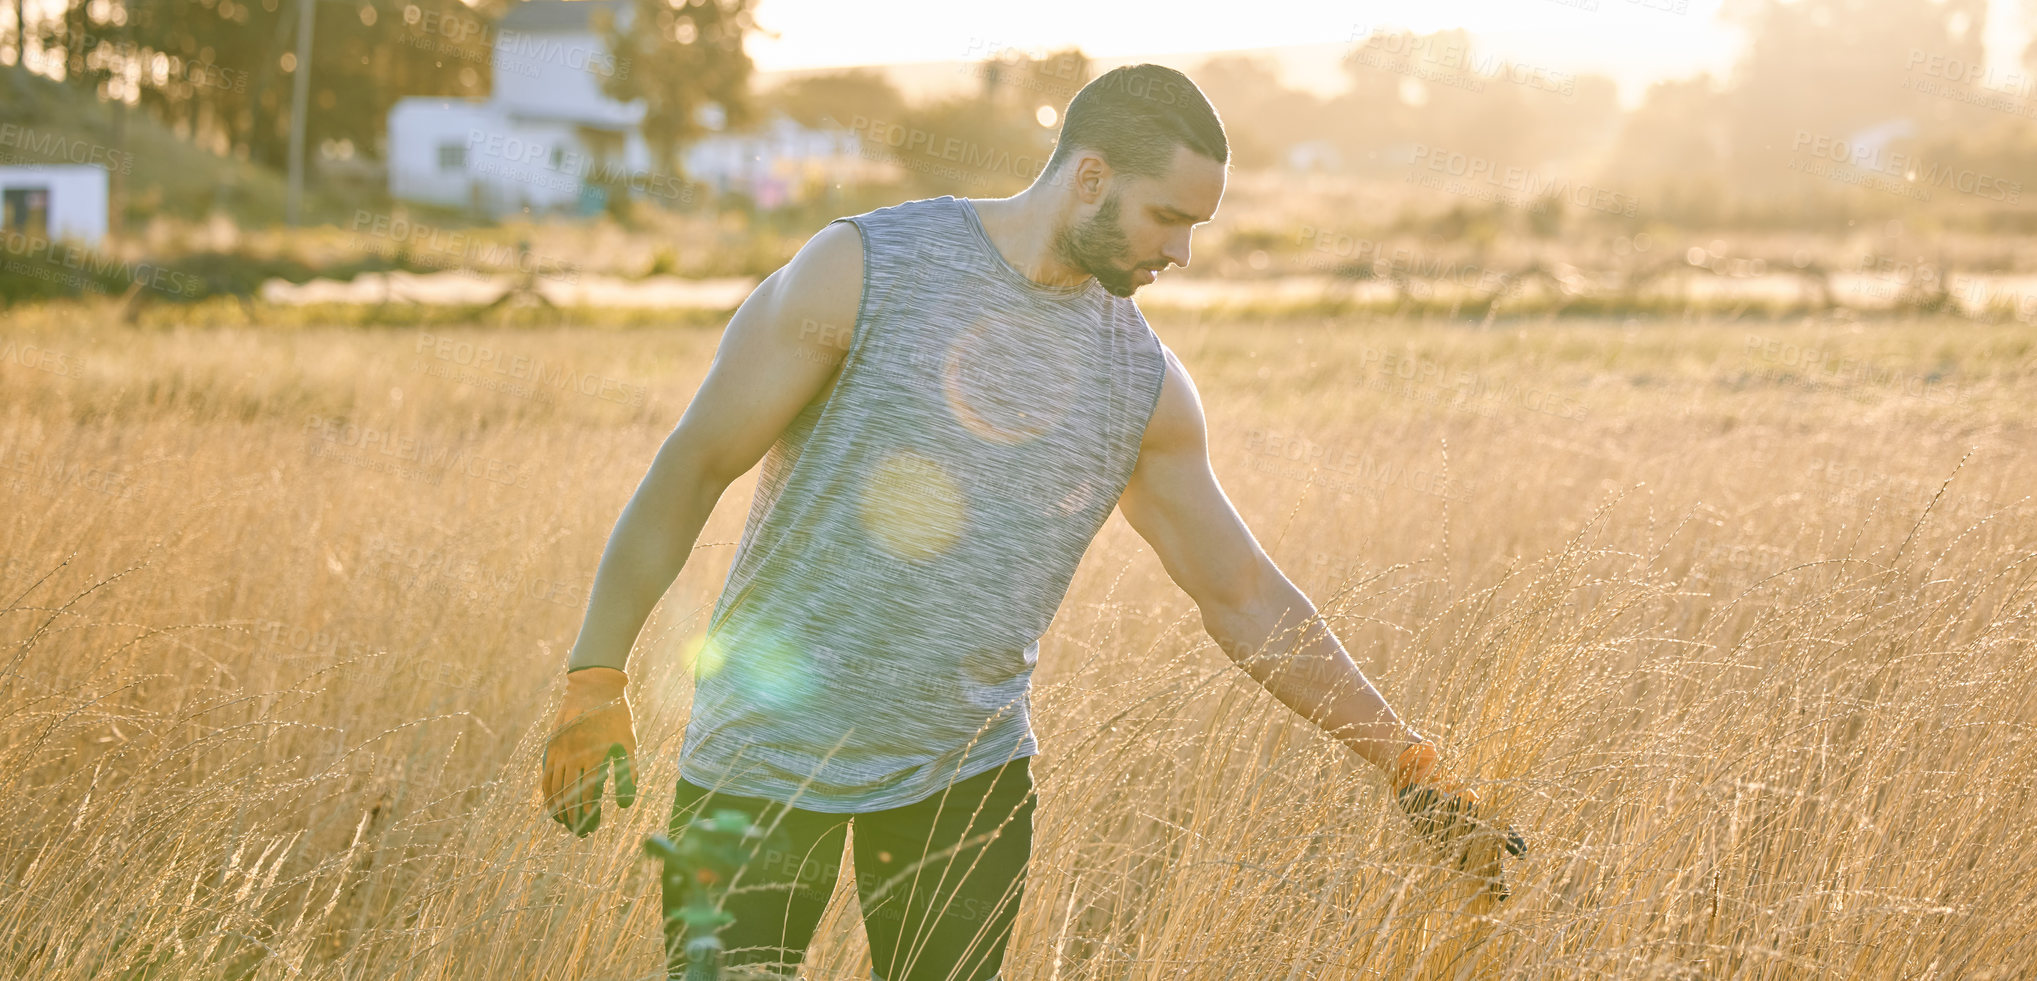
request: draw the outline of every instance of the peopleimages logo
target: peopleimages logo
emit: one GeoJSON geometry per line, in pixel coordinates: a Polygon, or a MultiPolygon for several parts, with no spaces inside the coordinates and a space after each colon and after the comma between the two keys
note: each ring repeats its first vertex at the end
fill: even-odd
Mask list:
{"type": "Polygon", "coordinates": [[[153,76],[152,84],[159,88],[177,84],[241,93],[247,91],[248,71],[221,66],[210,60],[212,51],[208,48],[202,59],[155,52],[129,39],[114,35],[84,31],[71,31],[67,28],[68,39],[65,46],[73,52],[90,51],[94,63],[115,64],[142,64],[144,75],[153,76]]]}
{"type": "Polygon", "coordinates": [[[509,268],[534,277],[573,283],[578,283],[579,272],[565,262],[516,245],[492,244],[463,232],[413,221],[406,218],[357,209],[351,229],[355,234],[392,243],[391,249],[401,248],[425,265],[450,266],[472,272],[482,268],[509,268]]]}
{"type": "Polygon", "coordinates": [[[43,131],[13,123],[0,123],[0,146],[18,150],[22,164],[32,164],[39,161],[97,165],[124,175],[131,173],[134,154],[82,140],[71,140],[59,134],[43,131]]]}
{"type": "Polygon", "coordinates": [[[993,80],[1000,86],[1038,92],[1064,102],[1083,85],[1085,61],[1075,53],[1033,52],[981,38],[972,37],[965,54],[966,59],[958,69],[959,73],[993,80]]]}
{"type": "Polygon", "coordinates": [[[485,479],[497,483],[528,488],[537,467],[473,454],[464,447],[429,441],[412,433],[361,425],[345,418],[313,415],[306,418],[305,428],[311,457],[323,457],[371,470],[422,479],[436,484],[447,473],[485,479]]]}
{"type": "MultiPolygon", "coordinates": [[[[441,38],[456,46],[475,40],[487,48],[510,59],[556,64],[606,77],[625,78],[629,76],[629,59],[618,59],[603,46],[565,43],[549,35],[498,29],[491,23],[470,15],[423,10],[411,4],[404,11],[405,22],[418,33],[441,38]]],[[[518,74],[536,76],[515,66],[509,66],[518,74]]]]}
{"type": "Polygon", "coordinates": [[[1406,32],[1363,26],[1353,32],[1354,49],[1348,58],[1359,64],[1475,92],[1482,91],[1487,80],[1541,89],[1569,98],[1575,95],[1576,75],[1552,71],[1497,55],[1474,53],[1468,45],[1452,37],[1414,35],[1406,32]]]}
{"type": "MultiPolygon", "coordinates": [[[[558,181],[583,182],[622,186],[633,192],[685,203],[692,201],[692,188],[676,176],[631,168],[620,160],[602,158],[562,145],[479,129],[470,129],[467,142],[469,151],[525,168],[542,169],[559,175],[558,181]]],[[[512,169],[501,169],[498,176],[521,181],[553,180],[536,173],[524,174],[512,169]]],[[[554,188],[569,189],[573,184],[551,183],[554,188]]]]}
{"type": "Polygon", "coordinates": [[[76,378],[83,376],[83,361],[78,355],[31,344],[19,344],[11,339],[0,345],[0,363],[10,363],[47,372],[59,376],[76,378]]]}
{"type": "Polygon", "coordinates": [[[102,281],[113,280],[173,295],[198,297],[204,283],[194,275],[147,262],[133,262],[70,243],[14,231],[0,231],[0,251],[21,258],[5,260],[0,266],[7,272],[36,278],[94,292],[105,292],[102,281]]]}
{"type": "Polygon", "coordinates": [[[989,146],[973,141],[889,122],[856,115],[849,124],[851,132],[877,146],[891,149],[897,155],[915,152],[978,171],[1007,173],[1029,179],[1039,174],[1047,159],[1026,154],[1012,154],[1009,150],[989,146]]]}
{"type": "Polygon", "coordinates": [[[1772,366],[1756,375],[1780,382],[1799,382],[1841,389],[1874,387],[1898,390],[1904,396],[1947,405],[1955,405],[1972,400],[1972,390],[1962,388],[1956,379],[1929,372],[1907,371],[1871,360],[1865,360],[1826,349],[1799,345],[1763,335],[1748,334],[1744,353],[1768,363],[1772,366]]]}
{"type": "Polygon", "coordinates": [[[1107,73],[1098,82],[1106,89],[1121,88],[1128,94],[1136,98],[1152,100],[1168,106],[1190,104],[1189,96],[1173,78],[1166,78],[1158,81],[1143,75],[1125,75],[1111,76],[1107,73]]]}
{"type": "Polygon", "coordinates": [[[1384,243],[1305,225],[1300,227],[1296,243],[1319,255],[1304,256],[1301,264],[1306,268],[1322,268],[1352,265],[1367,268],[1380,275],[1446,282],[1468,289],[1495,292],[1505,287],[1509,278],[1506,273],[1468,262],[1453,262],[1445,257],[1402,246],[1389,246],[1384,243]]]}
{"type": "MultiPolygon", "coordinates": [[[[1814,164],[1830,161],[1917,186],[1916,190],[1948,187],[1959,192],[2006,204],[2019,203],[2021,182],[2002,179],[1982,172],[1949,164],[1928,164],[1909,154],[1887,151],[1879,144],[1859,143],[1798,129],[1792,148],[1795,153],[1809,156],[1814,164]]],[[[1838,174],[1799,166],[1794,160],[1791,167],[1840,179],[1838,174]]]]}
{"type": "Polygon", "coordinates": [[[443,364],[498,375],[533,386],[532,392],[543,389],[570,392],[640,408],[647,402],[648,386],[608,376],[588,373],[563,365],[461,340],[422,333],[415,343],[415,352],[420,359],[428,357],[443,364]]]}
{"type": "MultiPolygon", "coordinates": [[[[1907,71],[1952,83],[1969,86],[2011,96],[2028,97],[2037,94],[2030,75],[2019,72],[2000,74],[1978,61],[1968,61],[1954,57],[1932,54],[1913,47],[1907,63],[1907,71]]],[[[1905,87],[1915,87],[1912,83],[1905,81],[1905,87]]]]}
{"type": "Polygon", "coordinates": [[[1581,208],[1629,218],[1638,216],[1638,200],[1634,195],[1587,183],[1572,183],[1566,178],[1552,178],[1516,165],[1505,164],[1473,154],[1416,143],[1407,182],[1521,206],[1533,212],[1541,212],[1550,198],[1559,198],[1581,208]],[[1435,177],[1420,172],[1427,171],[1445,176],[1435,177]]]}
{"type": "Polygon", "coordinates": [[[1452,500],[1464,501],[1471,486],[1460,478],[1453,479],[1440,468],[1434,469],[1375,459],[1367,452],[1350,449],[1333,449],[1301,435],[1268,430],[1252,430],[1247,433],[1246,451],[1255,458],[1249,469],[1295,479],[1316,479],[1326,487],[1378,499],[1382,490],[1397,486],[1452,500]],[[1286,461],[1298,466],[1285,468],[1274,461],[1286,461]]]}
{"type": "MultiPolygon", "coordinates": [[[[136,494],[131,475],[124,472],[104,469],[62,459],[39,457],[17,448],[11,453],[0,453],[0,475],[13,474],[34,479],[52,487],[73,486],[118,499],[132,499],[136,494]]],[[[13,478],[12,483],[20,484],[19,478],[13,478]]]]}

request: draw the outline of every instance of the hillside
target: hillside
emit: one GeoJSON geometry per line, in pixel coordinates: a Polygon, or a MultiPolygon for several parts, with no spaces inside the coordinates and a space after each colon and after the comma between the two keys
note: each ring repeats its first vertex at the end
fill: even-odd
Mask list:
{"type": "MultiPolygon", "coordinates": [[[[285,175],[250,162],[219,156],[184,139],[146,113],[128,110],[123,125],[120,109],[62,83],[20,69],[0,68],[0,164],[97,163],[109,168],[119,221],[132,230],[156,215],[196,220],[218,210],[244,226],[280,222],[284,216],[285,175]]],[[[307,218],[330,220],[347,212],[343,203],[313,193],[306,197],[307,218]]]]}

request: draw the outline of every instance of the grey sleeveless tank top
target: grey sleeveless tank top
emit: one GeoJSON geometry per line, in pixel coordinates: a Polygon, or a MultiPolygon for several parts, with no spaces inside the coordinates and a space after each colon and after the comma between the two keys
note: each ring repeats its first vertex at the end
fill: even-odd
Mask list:
{"type": "Polygon", "coordinates": [[[1092,278],[1075,287],[1042,287],[1002,259],[968,201],[946,196],[901,204],[849,218],[861,234],[865,258],[861,308],[832,393],[797,416],[767,453],[738,548],[694,664],[695,694],[683,741],[680,776],[695,785],[816,811],[850,813],[904,806],[993,767],[1037,752],[1028,697],[1039,645],[1084,553],[1122,495],[1166,370],[1163,348],[1132,300],[1113,297],[1092,278]]]}

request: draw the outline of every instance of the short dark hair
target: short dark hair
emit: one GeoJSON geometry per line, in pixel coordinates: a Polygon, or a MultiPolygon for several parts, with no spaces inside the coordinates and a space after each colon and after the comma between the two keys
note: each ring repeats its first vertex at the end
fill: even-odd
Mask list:
{"type": "Polygon", "coordinates": [[[1199,88],[1183,73],[1157,64],[1137,64],[1113,69],[1086,84],[1067,105],[1057,144],[1041,173],[1053,175],[1078,148],[1096,149],[1115,170],[1139,177],[1158,177],[1167,171],[1178,147],[1184,146],[1219,163],[1228,163],[1228,143],[1220,117],[1199,88]]]}

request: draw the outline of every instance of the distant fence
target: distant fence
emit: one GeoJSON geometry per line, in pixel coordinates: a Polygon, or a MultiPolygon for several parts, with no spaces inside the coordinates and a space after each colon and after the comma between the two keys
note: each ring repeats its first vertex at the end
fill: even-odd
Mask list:
{"type": "Polygon", "coordinates": [[[1693,251],[1678,259],[1668,258],[1595,271],[1560,262],[1533,261],[1509,268],[1470,262],[1413,268],[1391,263],[1346,263],[1318,273],[1251,279],[1164,277],[1140,296],[1147,305],[1208,311],[1430,314],[1464,317],[1539,314],[1664,314],[1698,312],[1782,314],[1851,311],[1866,314],[1941,314],[1991,322],[2009,320],[2037,324],[2037,274],[1947,271],[1926,263],[1860,270],[1835,267],[1818,261],[1712,260],[1693,251]]]}

